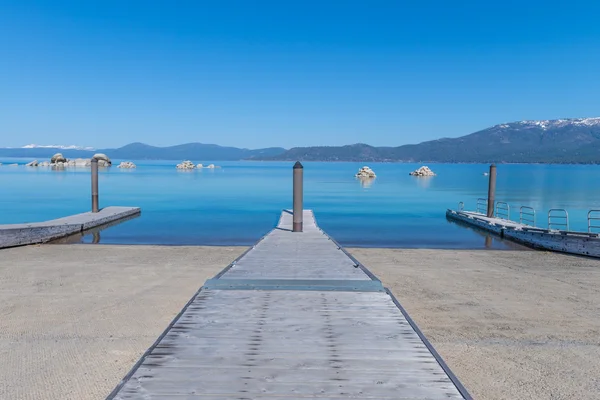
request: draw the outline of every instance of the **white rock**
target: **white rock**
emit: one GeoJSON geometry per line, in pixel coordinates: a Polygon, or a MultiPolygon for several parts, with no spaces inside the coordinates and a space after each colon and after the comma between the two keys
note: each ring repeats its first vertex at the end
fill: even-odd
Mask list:
{"type": "Polygon", "coordinates": [[[377,176],[376,175],[373,170],[368,167],[369,166],[365,166],[361,168],[360,168],[358,172],[355,176],[358,178],[374,178],[377,176]]]}
{"type": "Polygon", "coordinates": [[[51,166],[50,162],[46,161],[40,163],[39,162],[38,167],[47,167],[51,166]]]}
{"type": "Polygon", "coordinates": [[[53,164],[56,167],[60,168],[64,168],[65,164],[65,162],[60,161],[53,164]]]}
{"type": "Polygon", "coordinates": [[[212,169],[216,168],[215,167],[215,165],[213,164],[209,164],[207,167],[207,168],[212,169]]]}
{"type": "Polygon", "coordinates": [[[112,163],[111,161],[106,154],[101,153],[97,153],[92,156],[93,159],[97,159],[99,161],[98,165],[106,167],[106,166],[110,166],[112,163]]]}
{"type": "Polygon", "coordinates": [[[410,173],[410,175],[415,176],[421,177],[430,176],[436,176],[436,174],[430,169],[427,166],[423,166],[418,169],[410,173]]]}
{"type": "Polygon", "coordinates": [[[136,168],[136,166],[133,162],[127,161],[125,162],[121,162],[118,166],[118,168],[128,169],[132,169],[136,168]]]}
{"type": "Polygon", "coordinates": [[[72,167],[88,167],[91,165],[91,161],[92,160],[79,158],[74,160],[70,160],[67,162],[67,166],[72,167]]]}
{"type": "Polygon", "coordinates": [[[176,166],[177,169],[190,170],[195,168],[195,166],[191,161],[187,160],[186,160],[176,166]]]}
{"type": "Polygon", "coordinates": [[[37,160],[35,160],[31,162],[26,164],[26,166],[31,167],[37,167],[39,164],[37,160]]]}
{"type": "Polygon", "coordinates": [[[196,167],[197,169],[201,169],[204,168],[203,164],[199,163],[201,164],[197,164],[196,167]]]}
{"type": "Polygon", "coordinates": [[[63,153],[57,153],[51,158],[50,162],[53,164],[56,164],[60,162],[64,163],[65,162],[68,160],[61,154],[63,153]]]}
{"type": "Polygon", "coordinates": [[[14,164],[8,164],[8,166],[18,166],[18,164],[16,163],[12,163],[14,164]]]}

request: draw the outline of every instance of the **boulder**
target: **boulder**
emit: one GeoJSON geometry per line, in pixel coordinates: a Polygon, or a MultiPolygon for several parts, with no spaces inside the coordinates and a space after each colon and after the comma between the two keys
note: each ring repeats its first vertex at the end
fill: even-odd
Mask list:
{"type": "Polygon", "coordinates": [[[216,168],[215,167],[215,165],[213,164],[209,164],[207,167],[207,168],[212,169],[216,168]]]}
{"type": "Polygon", "coordinates": [[[430,176],[436,176],[436,174],[430,169],[426,166],[423,166],[418,169],[410,173],[411,176],[423,177],[430,176]]]}
{"type": "Polygon", "coordinates": [[[201,164],[197,164],[196,167],[197,169],[201,169],[204,168],[203,164],[199,163],[201,164]]]}
{"type": "Polygon", "coordinates": [[[37,160],[35,160],[31,162],[26,164],[26,166],[31,167],[37,167],[39,164],[37,160]]]}
{"type": "Polygon", "coordinates": [[[369,166],[365,166],[361,168],[360,168],[358,172],[355,176],[358,178],[374,178],[377,176],[376,175],[373,170],[368,167],[369,166]]]}
{"type": "Polygon", "coordinates": [[[46,161],[40,163],[39,162],[38,167],[47,167],[51,166],[50,162],[46,161]]]}
{"type": "Polygon", "coordinates": [[[176,166],[177,169],[186,170],[190,170],[195,168],[195,166],[191,161],[187,160],[186,160],[176,166]]]}
{"type": "Polygon", "coordinates": [[[132,169],[136,168],[136,166],[133,162],[127,161],[125,162],[121,162],[118,166],[118,168],[128,169],[132,169]]]}
{"type": "Polygon", "coordinates": [[[93,159],[97,159],[99,161],[98,165],[101,166],[108,166],[112,165],[112,163],[108,156],[102,153],[97,153],[92,156],[93,159]]]}
{"type": "Polygon", "coordinates": [[[50,163],[55,164],[61,162],[63,163],[67,161],[67,159],[61,154],[63,153],[57,153],[51,158],[50,163]]]}
{"type": "Polygon", "coordinates": [[[67,166],[72,167],[88,167],[91,165],[91,161],[88,159],[86,159],[78,158],[74,160],[70,160],[67,162],[67,166]]]}
{"type": "Polygon", "coordinates": [[[64,168],[65,166],[65,162],[59,161],[55,163],[52,165],[58,168],[64,168]]]}

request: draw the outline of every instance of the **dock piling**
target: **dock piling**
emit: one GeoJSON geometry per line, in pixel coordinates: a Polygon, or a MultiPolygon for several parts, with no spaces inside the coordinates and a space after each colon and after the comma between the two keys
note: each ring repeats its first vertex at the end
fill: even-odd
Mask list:
{"type": "Polygon", "coordinates": [[[293,232],[303,232],[303,166],[298,160],[293,167],[293,232]]]}
{"type": "Polygon", "coordinates": [[[92,157],[91,162],[91,176],[92,192],[91,190],[92,198],[92,213],[99,213],[99,201],[98,196],[99,198],[98,191],[99,193],[98,186],[98,160],[92,157]]]}
{"type": "Polygon", "coordinates": [[[487,204],[487,217],[490,218],[494,216],[495,201],[496,181],[496,166],[497,165],[493,164],[490,166],[489,179],[488,197],[487,204]]]}

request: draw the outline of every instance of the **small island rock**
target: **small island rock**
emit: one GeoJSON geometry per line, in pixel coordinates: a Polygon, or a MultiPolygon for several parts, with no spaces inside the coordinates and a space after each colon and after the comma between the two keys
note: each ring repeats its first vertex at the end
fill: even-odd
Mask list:
{"type": "Polygon", "coordinates": [[[177,169],[188,170],[194,169],[195,167],[195,166],[191,161],[187,160],[186,160],[176,166],[177,169]]]}
{"type": "Polygon", "coordinates": [[[31,167],[37,167],[39,164],[37,160],[33,160],[35,161],[31,161],[31,162],[26,164],[26,166],[31,167]]]}
{"type": "Polygon", "coordinates": [[[200,169],[204,168],[203,164],[200,163],[195,166],[197,167],[195,168],[200,169]]]}
{"type": "Polygon", "coordinates": [[[423,166],[418,169],[410,173],[411,176],[425,177],[428,176],[436,176],[436,175],[430,168],[426,166],[423,166]]]}
{"type": "Polygon", "coordinates": [[[361,168],[355,176],[358,178],[374,178],[377,176],[376,175],[373,170],[368,167],[369,166],[365,166],[361,168]]]}
{"type": "Polygon", "coordinates": [[[38,167],[47,167],[51,166],[51,163],[47,161],[45,161],[40,163],[39,162],[38,167]]]}
{"type": "Polygon", "coordinates": [[[133,162],[127,161],[125,162],[121,162],[118,166],[118,168],[128,169],[132,169],[136,168],[136,166],[133,162]]]}
{"type": "Polygon", "coordinates": [[[101,167],[108,167],[112,165],[112,163],[108,156],[102,153],[97,153],[92,156],[92,159],[97,159],[98,161],[98,166],[101,167]]]}
{"type": "Polygon", "coordinates": [[[60,162],[64,163],[68,161],[67,160],[62,154],[63,153],[57,153],[51,158],[50,163],[52,164],[56,164],[60,162]]]}
{"type": "Polygon", "coordinates": [[[67,166],[72,167],[88,167],[91,165],[91,161],[88,159],[76,158],[78,159],[73,160],[69,160],[66,164],[67,166]]]}

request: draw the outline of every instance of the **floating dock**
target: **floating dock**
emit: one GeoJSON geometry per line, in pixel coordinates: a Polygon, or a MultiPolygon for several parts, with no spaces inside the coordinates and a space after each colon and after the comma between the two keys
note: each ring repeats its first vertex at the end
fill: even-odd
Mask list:
{"type": "Polygon", "coordinates": [[[304,232],[292,232],[292,214],[284,211],[277,227],[237,260],[204,285],[110,395],[107,399],[299,399],[303,398],[320,399],[349,398],[365,399],[472,399],[391,293],[383,287],[380,281],[317,226],[311,211],[304,211],[304,232]]]}
{"type": "MultiPolygon", "coordinates": [[[[448,219],[458,221],[467,225],[490,232],[508,240],[533,248],[593,257],[600,257],[600,235],[595,233],[553,229],[546,229],[535,227],[522,223],[496,217],[487,217],[484,213],[448,209],[446,215],[448,219]]],[[[564,226],[568,227],[568,223],[564,226]]]]}
{"type": "Polygon", "coordinates": [[[15,224],[10,224],[0,225],[0,249],[10,247],[42,243],[44,243],[88,230],[93,228],[138,215],[142,211],[138,207],[107,207],[100,210],[96,213],[88,212],[39,223],[15,224]]]}

